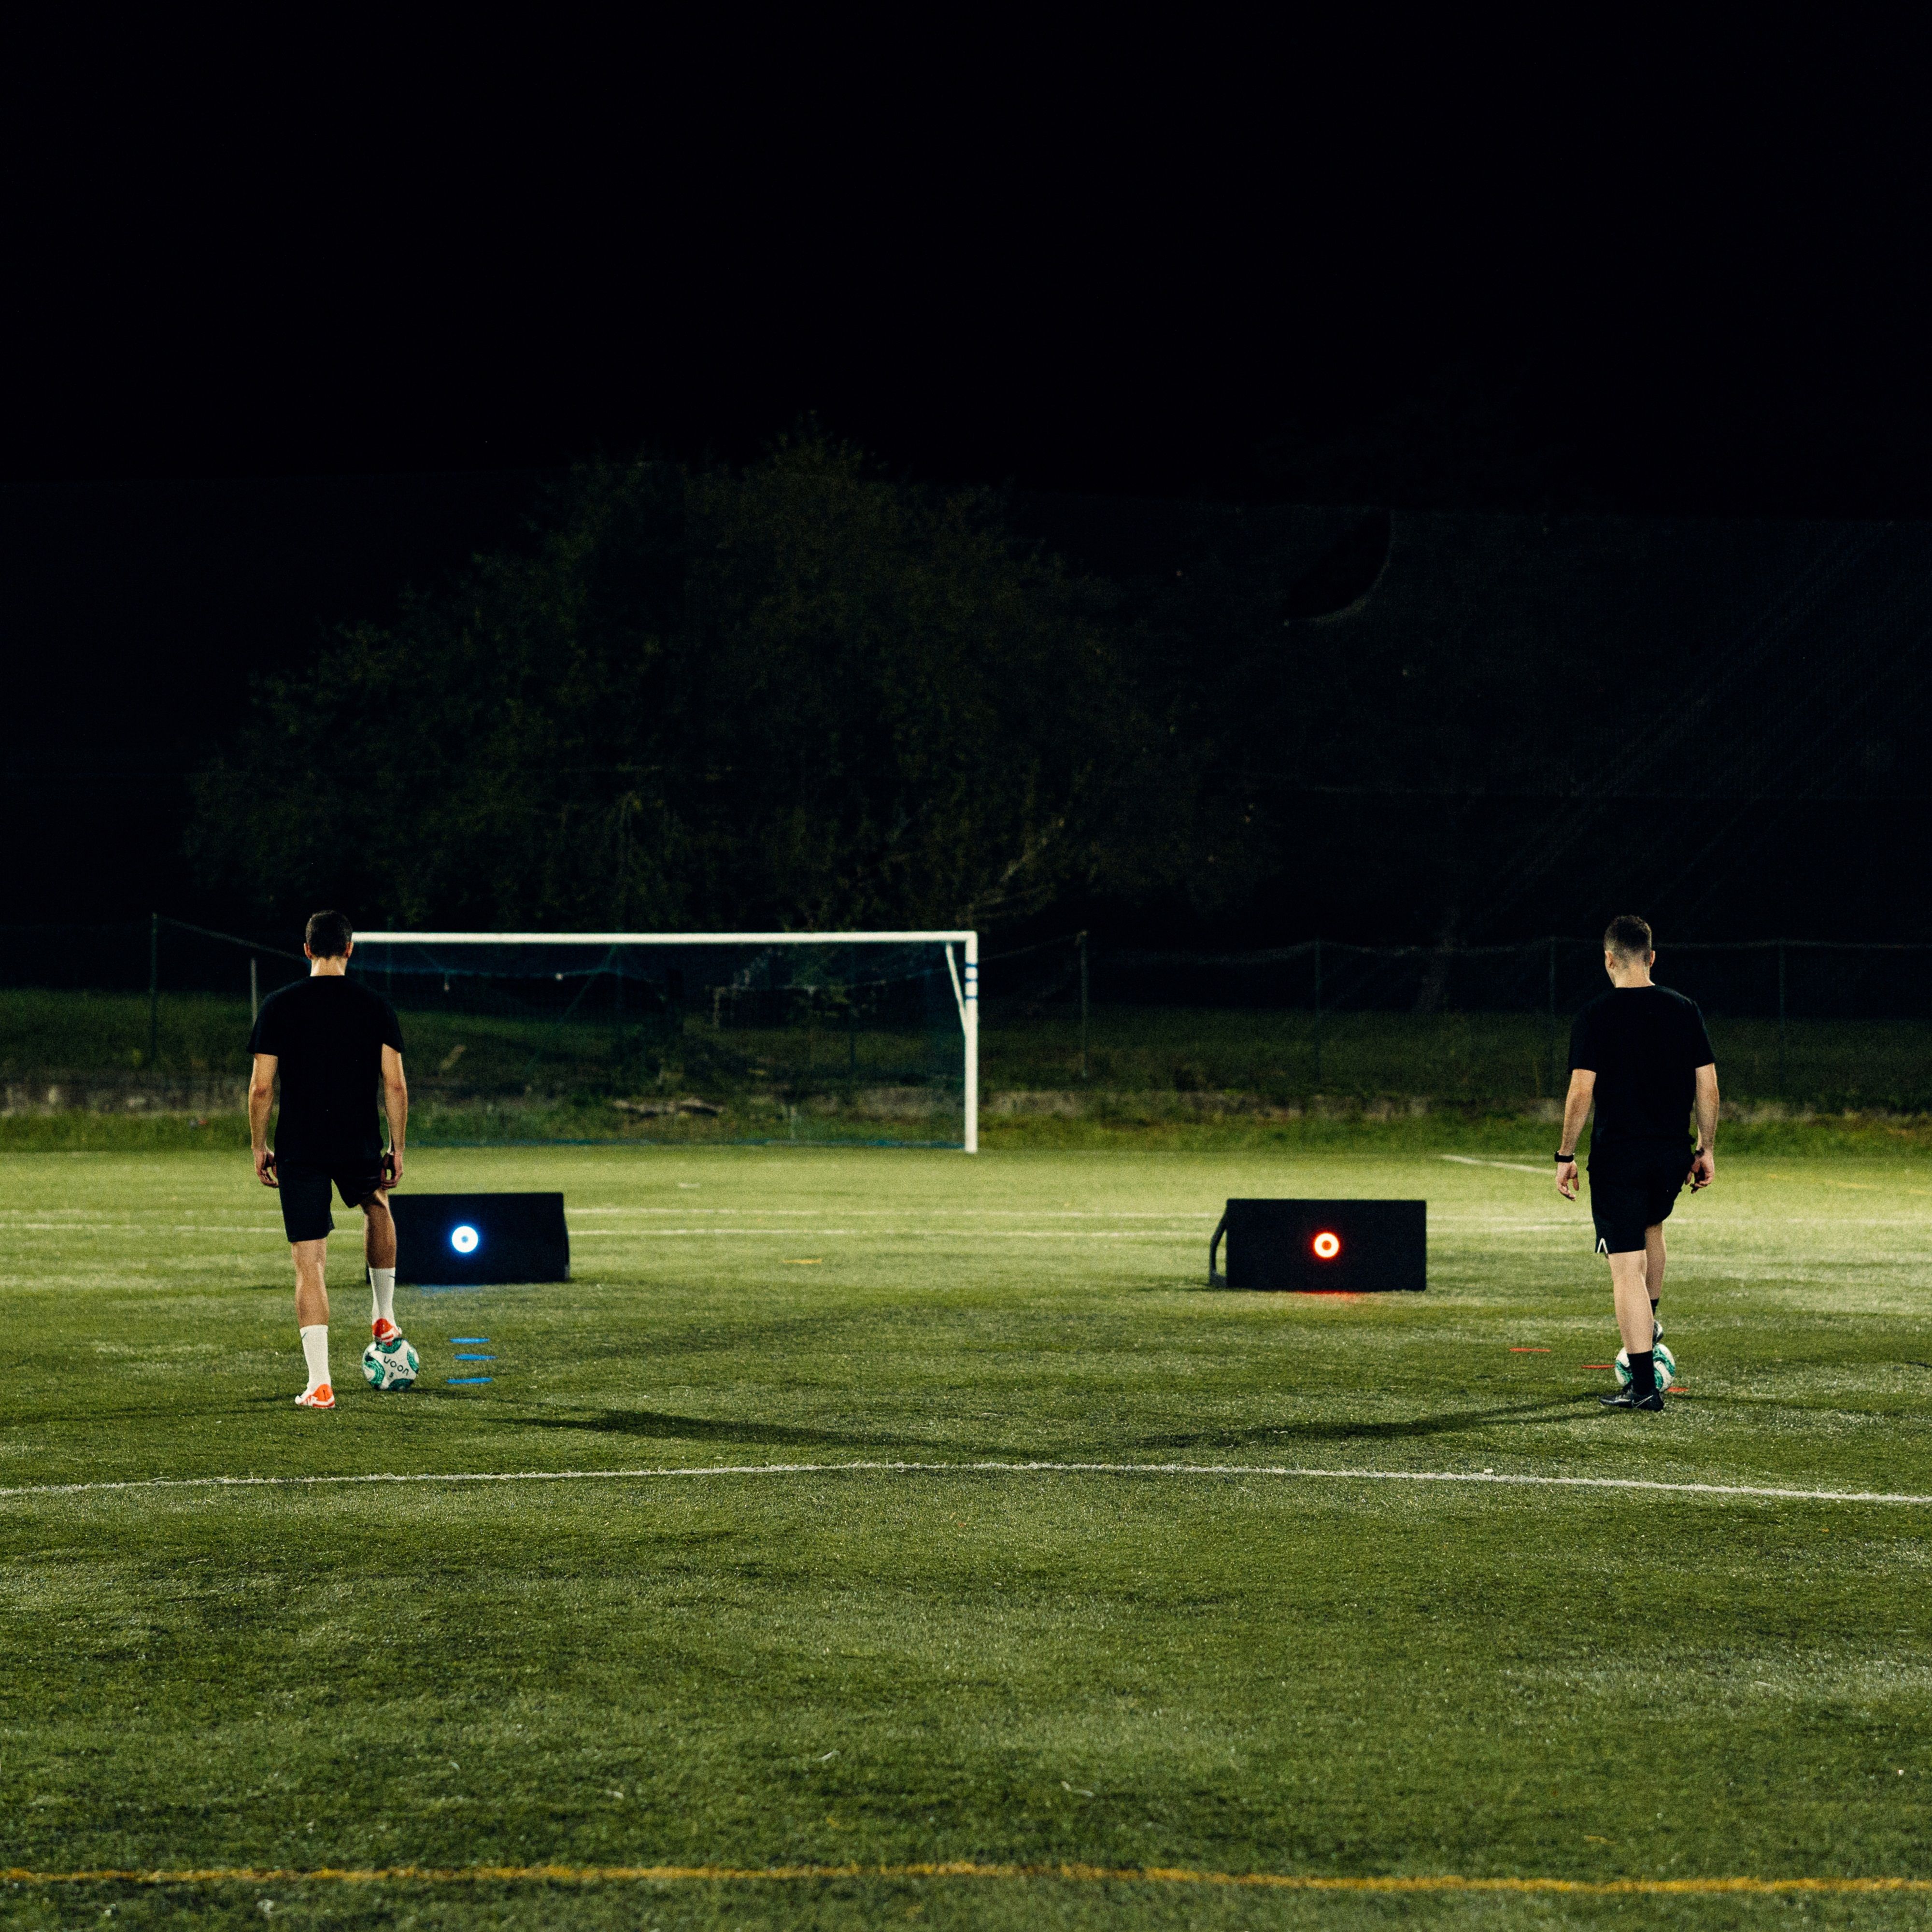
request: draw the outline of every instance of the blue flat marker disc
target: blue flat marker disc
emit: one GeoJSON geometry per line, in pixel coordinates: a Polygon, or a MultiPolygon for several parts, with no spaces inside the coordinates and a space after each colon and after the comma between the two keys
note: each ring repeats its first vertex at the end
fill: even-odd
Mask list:
{"type": "Polygon", "coordinates": [[[466,1376],[446,1378],[447,1383],[452,1385],[472,1384],[488,1384],[493,1379],[486,1376],[466,1376]]]}
{"type": "Polygon", "coordinates": [[[488,1345],[491,1339],[485,1336],[458,1336],[449,1338],[454,1345],[488,1345]]]}
{"type": "Polygon", "coordinates": [[[460,1361],[493,1361],[495,1358],[494,1354],[472,1352],[458,1352],[454,1359],[460,1361]]]}

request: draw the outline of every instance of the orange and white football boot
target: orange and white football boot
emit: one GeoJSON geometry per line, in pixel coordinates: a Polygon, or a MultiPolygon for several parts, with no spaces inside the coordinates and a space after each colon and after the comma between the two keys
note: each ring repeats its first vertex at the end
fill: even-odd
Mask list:
{"type": "Polygon", "coordinates": [[[402,1332],[396,1324],[386,1318],[377,1317],[371,1323],[372,1337],[376,1344],[385,1344],[400,1338],[402,1332]]]}
{"type": "Polygon", "coordinates": [[[332,1410],[337,1406],[331,1384],[325,1382],[295,1398],[296,1406],[312,1409],[332,1410]]]}

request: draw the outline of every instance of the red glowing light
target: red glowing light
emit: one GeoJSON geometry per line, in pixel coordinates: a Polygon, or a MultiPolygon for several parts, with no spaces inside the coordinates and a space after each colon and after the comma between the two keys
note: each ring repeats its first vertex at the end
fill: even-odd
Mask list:
{"type": "Polygon", "coordinates": [[[1342,1243],[1339,1236],[1331,1231],[1324,1230],[1318,1232],[1313,1237],[1311,1244],[1312,1252],[1317,1258],[1330,1262],[1339,1256],[1342,1249],[1342,1243]]]}

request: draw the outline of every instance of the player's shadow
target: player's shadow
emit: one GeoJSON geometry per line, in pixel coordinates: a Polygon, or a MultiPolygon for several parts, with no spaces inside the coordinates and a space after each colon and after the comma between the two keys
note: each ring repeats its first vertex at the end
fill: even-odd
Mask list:
{"type": "Polygon", "coordinates": [[[1564,1396],[1488,1408],[1440,1413],[1387,1422],[1334,1420],[1191,1432],[1136,1438],[1138,1447],[1149,1450],[1258,1448],[1286,1441],[1334,1442],[1414,1439],[1460,1433],[1491,1426],[1523,1426],[1538,1419],[1556,1419],[1564,1412],[1598,1408],[1594,1394],[1587,1390],[1564,1396]]]}
{"type": "MultiPolygon", "coordinates": [[[[856,1433],[742,1420],[701,1418],[639,1409],[502,1418],[504,1425],[649,1440],[730,1443],[778,1448],[872,1449],[933,1452],[941,1447],[956,1452],[959,1445],[876,1432],[856,1433]]],[[[975,1450],[968,1453],[986,1455],[996,1452],[975,1450]]]]}

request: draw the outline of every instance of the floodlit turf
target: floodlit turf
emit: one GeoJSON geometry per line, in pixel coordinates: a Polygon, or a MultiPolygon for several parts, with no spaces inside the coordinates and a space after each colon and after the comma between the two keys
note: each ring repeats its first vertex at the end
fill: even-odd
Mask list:
{"type": "Polygon", "coordinates": [[[1924,1302],[1932,1178],[1918,1160],[1734,1160],[1678,1216],[1665,1315],[1689,1392],[1661,1418],[1600,1412],[1615,1340],[1583,1212],[1556,1199],[1546,1163],[1407,1151],[1370,1157],[646,1150],[420,1152],[411,1186],[565,1189],[578,1279],[571,1285],[398,1297],[426,1373],[419,1393],[377,1398],[356,1376],[368,1312],[354,1235],[336,1238],[338,1414],[302,1414],[285,1250],[273,1206],[236,1155],[15,1155],[1,1159],[0,1497],[0,1865],[29,1870],[857,1866],[848,1877],[0,1882],[0,1924],[234,1922],[529,1926],[1923,1924],[1932,1895],[1289,1892],[1170,1879],[904,1874],[934,1862],[1300,1876],[1622,1880],[1932,1876],[1930,1506],[1597,1487],[1078,1469],[837,1471],[840,1463],[1100,1463],[1597,1478],[1932,1496],[1932,1324],[1924,1302]],[[1427,1296],[1333,1300],[1206,1289],[1206,1238],[1228,1194],[1426,1195],[1433,1282],[1427,1296]],[[656,1471],[777,1464],[798,1472],[483,1483],[82,1488],[160,1478],[656,1471]]]}

